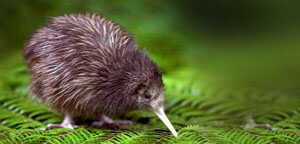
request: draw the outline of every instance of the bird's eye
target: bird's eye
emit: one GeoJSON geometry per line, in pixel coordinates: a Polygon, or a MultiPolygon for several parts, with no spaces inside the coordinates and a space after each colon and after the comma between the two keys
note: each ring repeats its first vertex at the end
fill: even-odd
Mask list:
{"type": "Polygon", "coordinates": [[[144,96],[146,99],[150,99],[151,98],[151,94],[147,92],[145,94],[144,92],[144,96]]]}

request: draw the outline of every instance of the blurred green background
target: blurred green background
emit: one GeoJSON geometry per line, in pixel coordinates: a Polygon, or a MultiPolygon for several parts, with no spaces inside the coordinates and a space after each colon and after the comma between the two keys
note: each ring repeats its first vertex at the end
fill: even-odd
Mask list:
{"type": "Polygon", "coordinates": [[[25,42],[34,31],[44,25],[50,17],[61,15],[65,13],[75,13],[98,12],[122,25],[130,32],[134,34],[139,44],[141,49],[146,48],[149,52],[164,70],[169,70],[183,66],[196,68],[201,71],[210,71],[216,75],[237,76],[241,76],[237,79],[243,78],[253,80],[253,76],[260,80],[264,78],[275,81],[282,78],[286,80],[290,80],[298,83],[297,79],[299,71],[299,42],[300,22],[299,17],[300,11],[299,6],[299,1],[295,0],[285,1],[238,1],[231,0],[227,1],[215,0],[211,1],[149,0],[113,0],[109,1],[89,0],[67,0],[63,1],[57,0],[26,0],[22,1],[12,0],[1,0],[0,5],[0,53],[1,61],[7,61],[11,55],[20,54],[20,50],[23,49],[25,42]]]}
{"type": "MultiPolygon", "coordinates": [[[[49,18],[67,13],[81,13],[92,12],[101,13],[106,17],[120,24],[134,35],[141,49],[145,48],[153,59],[163,70],[167,91],[166,109],[171,121],[177,123],[176,128],[181,128],[190,124],[210,126],[221,125],[238,127],[243,123],[241,118],[248,115],[253,115],[256,121],[260,123],[269,123],[279,130],[292,129],[295,134],[294,140],[299,140],[300,125],[296,121],[300,121],[300,75],[300,1],[296,0],[283,1],[275,0],[250,0],[246,1],[230,0],[205,0],[193,1],[171,0],[65,0],[0,0],[0,76],[0,80],[17,95],[27,95],[26,89],[29,78],[24,72],[19,73],[18,66],[25,69],[21,61],[21,52],[27,39],[39,28],[45,25],[49,18]]],[[[256,136],[263,138],[267,137],[272,141],[285,141],[288,134],[281,131],[260,131],[256,136]],[[276,132],[282,134],[282,139],[276,132]]],[[[136,113],[128,114],[127,118],[138,120],[145,115],[136,113]]],[[[213,131],[223,133],[222,129],[212,129],[213,131]]],[[[229,131],[228,136],[232,140],[231,134],[229,131]]],[[[250,134],[245,131],[239,133],[250,134]]],[[[202,134],[203,128],[199,128],[202,134]]],[[[190,128],[185,127],[182,131],[190,128]]]]}

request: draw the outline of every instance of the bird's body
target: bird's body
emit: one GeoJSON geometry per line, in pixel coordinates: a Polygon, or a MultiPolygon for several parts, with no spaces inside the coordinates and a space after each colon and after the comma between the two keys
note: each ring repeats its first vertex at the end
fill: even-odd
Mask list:
{"type": "Polygon", "coordinates": [[[99,14],[74,14],[56,17],[49,21],[47,25],[38,30],[28,41],[22,53],[28,67],[28,70],[32,77],[31,79],[30,90],[33,95],[57,110],[72,118],[89,119],[97,120],[102,115],[119,115],[134,109],[148,109],[152,106],[162,107],[163,103],[163,89],[162,76],[158,67],[152,61],[145,52],[138,50],[137,46],[132,36],[115,23],[105,18],[99,14]],[[151,99],[145,98],[146,92],[151,94],[151,99]]]}

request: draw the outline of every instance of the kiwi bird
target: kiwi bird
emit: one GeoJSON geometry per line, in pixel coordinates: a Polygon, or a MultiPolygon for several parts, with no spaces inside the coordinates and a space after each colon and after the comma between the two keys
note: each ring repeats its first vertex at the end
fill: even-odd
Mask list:
{"type": "Polygon", "coordinates": [[[176,137],[177,135],[176,131],[173,127],[164,112],[164,85],[162,79],[162,73],[156,64],[151,60],[146,52],[139,50],[137,45],[132,35],[125,31],[122,27],[110,20],[105,18],[100,14],[70,14],[51,18],[47,24],[35,32],[27,42],[22,53],[28,69],[29,74],[31,75],[30,90],[33,96],[39,99],[64,115],[64,121],[60,124],[48,124],[46,129],[59,128],[76,128],[79,122],[77,121],[87,120],[91,121],[89,126],[117,128],[123,125],[133,124],[131,121],[115,121],[108,117],[121,115],[132,110],[144,110],[153,111],[163,122],[176,137]]]}

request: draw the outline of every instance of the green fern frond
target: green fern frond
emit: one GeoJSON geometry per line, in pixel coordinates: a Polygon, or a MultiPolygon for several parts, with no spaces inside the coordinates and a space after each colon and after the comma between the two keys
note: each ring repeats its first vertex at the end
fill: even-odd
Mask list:
{"type": "Polygon", "coordinates": [[[238,85],[227,86],[222,84],[222,82],[209,82],[208,78],[202,77],[205,83],[202,83],[196,80],[194,70],[182,68],[166,74],[163,79],[166,86],[166,100],[165,109],[169,118],[178,132],[178,138],[175,138],[158,118],[152,113],[141,111],[135,111],[127,113],[123,118],[138,121],[137,125],[125,127],[126,129],[116,131],[83,127],[76,129],[60,129],[44,130],[45,126],[50,123],[61,123],[62,117],[55,113],[46,105],[31,99],[27,91],[27,87],[29,80],[23,63],[17,60],[16,63],[9,66],[0,76],[0,143],[10,143],[14,144],[23,143],[41,143],[64,144],[83,143],[87,144],[98,143],[181,143],[226,144],[237,144],[294,143],[300,143],[300,107],[298,97],[299,92],[292,93],[282,90],[267,89],[246,87],[238,85]],[[245,116],[252,115],[256,123],[268,123],[272,125],[273,130],[255,129],[241,129],[247,123],[245,116]]]}

